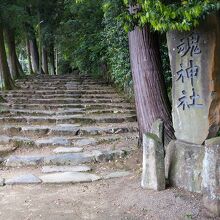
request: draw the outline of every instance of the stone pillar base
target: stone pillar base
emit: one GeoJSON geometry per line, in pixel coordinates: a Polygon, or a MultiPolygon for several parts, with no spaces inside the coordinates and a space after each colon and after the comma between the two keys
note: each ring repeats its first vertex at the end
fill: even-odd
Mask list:
{"type": "Polygon", "coordinates": [[[205,208],[212,213],[217,216],[220,216],[220,137],[216,137],[218,138],[213,138],[206,141],[205,144],[205,155],[203,163],[203,181],[202,185],[203,201],[205,208]]]}
{"type": "Polygon", "coordinates": [[[171,142],[167,147],[166,151],[165,164],[166,174],[166,178],[168,178],[170,185],[182,188],[191,192],[201,193],[202,176],[202,172],[204,153],[204,146],[187,143],[177,140],[171,142]]]}

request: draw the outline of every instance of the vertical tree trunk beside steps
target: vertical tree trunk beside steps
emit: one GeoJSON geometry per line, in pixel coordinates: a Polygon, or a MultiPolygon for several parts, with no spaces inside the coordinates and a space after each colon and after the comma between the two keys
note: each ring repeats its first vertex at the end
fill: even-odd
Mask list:
{"type": "Polygon", "coordinates": [[[45,47],[43,47],[42,52],[42,65],[43,71],[46,73],[44,74],[49,74],[48,67],[48,55],[47,51],[45,47]]]}
{"type": "Polygon", "coordinates": [[[28,62],[29,70],[30,75],[34,74],[33,73],[32,65],[31,58],[30,46],[28,37],[27,36],[26,42],[26,46],[28,58],[28,62]]]}
{"type": "Polygon", "coordinates": [[[9,90],[14,88],[14,84],[11,77],[10,71],[8,66],[6,53],[5,48],[4,40],[3,29],[1,22],[0,25],[0,85],[1,89],[4,89],[9,90]]]}
{"type": "Polygon", "coordinates": [[[36,39],[34,36],[32,39],[29,39],[29,44],[31,57],[32,69],[34,74],[38,74],[39,72],[39,56],[37,44],[36,39]]]}
{"type": "Polygon", "coordinates": [[[19,61],[18,56],[17,58],[17,53],[16,56],[16,64],[18,69],[19,75],[20,76],[24,76],[25,74],[22,67],[20,62],[19,61]]]}
{"type": "Polygon", "coordinates": [[[54,47],[53,44],[50,48],[49,56],[51,69],[51,75],[56,75],[55,59],[54,51],[54,47]]]}
{"type": "Polygon", "coordinates": [[[6,42],[8,46],[8,52],[9,50],[8,57],[10,70],[11,76],[14,79],[16,79],[20,77],[23,71],[20,68],[19,64],[20,64],[17,57],[16,50],[15,41],[14,30],[7,28],[4,29],[6,40],[6,42]]]}
{"type": "Polygon", "coordinates": [[[172,125],[171,108],[165,86],[165,83],[162,72],[162,66],[161,59],[158,42],[158,38],[157,34],[150,31],[149,27],[145,26],[144,28],[135,27],[135,29],[129,33],[129,40],[130,56],[132,72],[134,87],[136,108],[141,141],[143,133],[149,132],[152,124],[155,120],[159,118],[164,121],[165,129],[165,143],[167,143],[172,139],[174,139],[174,131],[172,125]]]}

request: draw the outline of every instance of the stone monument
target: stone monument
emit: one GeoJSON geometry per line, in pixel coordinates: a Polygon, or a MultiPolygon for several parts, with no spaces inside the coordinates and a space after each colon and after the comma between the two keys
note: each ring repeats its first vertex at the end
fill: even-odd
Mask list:
{"type": "Polygon", "coordinates": [[[220,215],[220,175],[219,173],[220,161],[219,157],[220,153],[220,138],[216,138],[220,127],[220,13],[218,12],[208,16],[205,21],[201,22],[200,26],[188,32],[170,31],[167,35],[172,74],[172,99],[173,105],[172,114],[175,133],[177,140],[170,143],[166,149],[166,175],[172,185],[184,188],[189,191],[203,193],[205,207],[217,215],[220,215]]]}

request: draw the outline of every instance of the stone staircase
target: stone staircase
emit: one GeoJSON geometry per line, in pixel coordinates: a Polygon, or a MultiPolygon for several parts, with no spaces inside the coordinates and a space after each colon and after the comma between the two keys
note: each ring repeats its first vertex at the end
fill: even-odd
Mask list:
{"type": "Polygon", "coordinates": [[[138,140],[138,131],[134,106],[128,102],[122,97],[112,88],[101,82],[94,81],[88,76],[80,77],[73,75],[62,75],[60,76],[37,76],[22,80],[17,81],[17,85],[18,89],[0,94],[7,101],[0,104],[0,185],[47,183],[66,183],[85,182],[128,175],[130,173],[123,170],[107,171],[104,172],[99,169],[104,162],[124,157],[136,149],[138,140]]]}

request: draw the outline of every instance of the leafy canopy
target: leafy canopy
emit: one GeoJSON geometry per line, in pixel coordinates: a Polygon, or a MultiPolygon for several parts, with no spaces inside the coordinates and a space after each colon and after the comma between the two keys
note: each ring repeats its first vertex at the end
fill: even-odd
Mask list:
{"type": "Polygon", "coordinates": [[[220,6],[220,1],[218,0],[164,0],[124,0],[124,3],[130,8],[121,15],[121,17],[124,21],[126,30],[129,30],[135,26],[143,26],[149,24],[155,30],[163,32],[170,30],[187,31],[194,27],[198,25],[201,18],[206,15],[215,10],[219,10],[220,6]]]}

